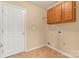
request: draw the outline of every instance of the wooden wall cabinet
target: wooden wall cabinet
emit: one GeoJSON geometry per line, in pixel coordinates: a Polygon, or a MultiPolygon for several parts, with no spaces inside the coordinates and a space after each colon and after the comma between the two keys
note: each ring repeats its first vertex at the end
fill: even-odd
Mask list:
{"type": "Polygon", "coordinates": [[[47,23],[50,24],[64,23],[70,22],[74,22],[76,19],[76,9],[74,7],[76,6],[76,2],[68,1],[64,2],[63,2],[53,7],[47,11],[47,23]]]}

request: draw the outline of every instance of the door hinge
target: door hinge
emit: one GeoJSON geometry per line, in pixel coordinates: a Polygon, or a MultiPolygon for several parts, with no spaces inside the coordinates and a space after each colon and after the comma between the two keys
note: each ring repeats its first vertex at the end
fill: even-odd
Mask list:
{"type": "Polygon", "coordinates": [[[3,56],[4,51],[2,48],[2,54],[3,56]]]}
{"type": "Polygon", "coordinates": [[[2,30],[2,33],[4,33],[4,30],[2,30]]]}
{"type": "Polygon", "coordinates": [[[2,8],[2,12],[3,14],[3,10],[2,8]]]}

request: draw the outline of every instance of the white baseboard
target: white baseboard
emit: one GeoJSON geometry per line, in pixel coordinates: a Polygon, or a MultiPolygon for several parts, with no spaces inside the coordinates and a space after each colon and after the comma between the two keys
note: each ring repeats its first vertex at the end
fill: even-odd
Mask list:
{"type": "Polygon", "coordinates": [[[39,46],[29,49],[25,50],[25,52],[27,52],[40,48],[44,46],[46,46],[46,44],[44,44],[39,46]]]}
{"type": "Polygon", "coordinates": [[[49,45],[45,45],[50,48],[51,48],[60,53],[68,57],[73,58],[74,58],[74,57],[66,53],[55,48],[49,45]]]}
{"type": "Polygon", "coordinates": [[[42,44],[44,45],[41,45],[37,47],[32,48],[24,51],[26,52],[33,51],[33,50],[46,46],[53,49],[58,52],[68,57],[73,58],[74,58],[74,57],[64,52],[57,49],[52,46],[46,44],[42,44]]]}

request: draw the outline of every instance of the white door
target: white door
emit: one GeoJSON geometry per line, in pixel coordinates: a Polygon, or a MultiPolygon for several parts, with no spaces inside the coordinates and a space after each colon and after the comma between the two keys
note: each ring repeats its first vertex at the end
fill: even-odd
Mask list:
{"type": "Polygon", "coordinates": [[[19,53],[24,51],[24,43],[25,45],[24,38],[24,10],[20,8],[18,8],[15,6],[7,4],[4,4],[3,7],[3,25],[2,23],[3,27],[3,46],[4,44],[3,49],[3,57],[6,57],[14,54],[19,53]]]}

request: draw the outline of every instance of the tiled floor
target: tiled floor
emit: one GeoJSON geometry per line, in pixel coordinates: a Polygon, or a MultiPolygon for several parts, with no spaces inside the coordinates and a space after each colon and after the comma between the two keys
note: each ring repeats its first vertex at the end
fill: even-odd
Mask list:
{"type": "Polygon", "coordinates": [[[25,52],[14,55],[7,57],[10,58],[65,58],[67,57],[62,54],[48,47],[44,46],[45,47],[42,47],[38,49],[25,53],[27,52],[25,52]]]}

